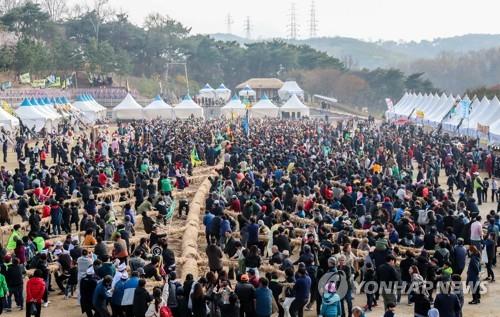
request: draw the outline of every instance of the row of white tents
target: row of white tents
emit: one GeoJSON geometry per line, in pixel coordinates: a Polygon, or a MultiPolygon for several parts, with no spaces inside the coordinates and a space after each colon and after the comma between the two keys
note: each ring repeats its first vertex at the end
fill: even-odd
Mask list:
{"type": "MultiPolygon", "coordinates": [[[[231,98],[231,90],[227,88],[223,83],[216,89],[212,88],[208,82],[199,92],[199,97],[203,98],[214,99],[218,99],[222,100],[227,101],[231,98]]],[[[278,94],[281,100],[289,100],[294,94],[300,98],[304,99],[304,91],[299,86],[296,81],[285,81],[282,87],[278,90],[278,94]]],[[[239,96],[246,98],[251,98],[256,96],[256,92],[251,86],[247,84],[239,92],[239,96]]]]}
{"type": "Polygon", "coordinates": [[[27,128],[38,132],[44,128],[48,131],[55,129],[62,120],[68,120],[72,125],[80,121],[89,124],[93,124],[99,119],[103,119],[106,115],[106,108],[98,104],[92,96],[88,95],[79,95],[73,104],[66,97],[48,98],[25,98],[20,104],[13,114],[8,113],[5,109],[0,108],[0,126],[9,131],[18,129],[21,123],[27,128]]]}
{"type": "Polygon", "coordinates": [[[439,96],[435,94],[424,94],[406,93],[397,104],[386,112],[386,118],[391,121],[406,120],[435,128],[441,125],[443,131],[454,134],[480,138],[488,140],[491,143],[500,144],[500,101],[496,96],[490,100],[486,97],[479,99],[475,96],[472,100],[466,95],[463,97],[443,94],[439,96]]]}
{"type": "MultiPolygon", "coordinates": [[[[191,117],[200,118],[204,118],[204,112],[202,107],[195,103],[188,94],[180,103],[173,107],[164,102],[162,98],[158,96],[147,106],[143,108],[129,93],[120,104],[113,108],[113,118],[120,120],[147,119],[153,119],[157,118],[168,119],[186,119],[191,117]]],[[[278,117],[281,113],[288,117],[298,118],[309,116],[309,110],[296,95],[292,95],[285,104],[281,107],[276,106],[265,96],[248,109],[250,116],[254,118],[273,117],[278,117]]],[[[234,118],[246,116],[247,106],[235,95],[226,105],[221,108],[221,114],[227,118],[234,118]]]]}

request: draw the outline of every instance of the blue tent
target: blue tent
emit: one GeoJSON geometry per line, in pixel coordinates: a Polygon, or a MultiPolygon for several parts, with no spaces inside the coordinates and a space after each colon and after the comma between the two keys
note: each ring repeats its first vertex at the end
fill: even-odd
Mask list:
{"type": "Polygon", "coordinates": [[[21,106],[32,106],[31,101],[30,103],[29,99],[25,98],[20,105],[21,106]]]}

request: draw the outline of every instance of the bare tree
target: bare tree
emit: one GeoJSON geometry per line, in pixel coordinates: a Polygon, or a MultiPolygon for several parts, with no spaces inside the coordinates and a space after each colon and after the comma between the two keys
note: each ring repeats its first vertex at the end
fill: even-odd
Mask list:
{"type": "Polygon", "coordinates": [[[61,20],[66,12],[67,10],[66,0],[40,0],[40,3],[42,7],[50,16],[51,20],[55,22],[61,20]]]}
{"type": "Polygon", "coordinates": [[[113,15],[114,11],[109,7],[109,0],[93,0],[89,5],[87,2],[87,11],[90,15],[90,21],[92,25],[97,43],[99,40],[99,35],[100,27],[109,17],[113,15]]]}
{"type": "Polygon", "coordinates": [[[0,11],[2,14],[7,12],[15,8],[23,5],[26,1],[27,0],[0,0],[0,11]]]}

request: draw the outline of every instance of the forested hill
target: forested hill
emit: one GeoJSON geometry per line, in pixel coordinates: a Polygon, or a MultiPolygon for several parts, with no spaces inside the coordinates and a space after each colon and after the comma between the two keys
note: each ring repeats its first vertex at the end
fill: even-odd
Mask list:
{"type": "MultiPolygon", "coordinates": [[[[296,44],[305,44],[339,58],[345,62],[351,62],[353,67],[358,68],[368,68],[373,69],[379,67],[389,67],[405,63],[409,63],[418,59],[430,59],[438,57],[442,52],[463,54],[468,52],[500,47],[500,34],[467,34],[467,35],[445,38],[439,38],[432,41],[408,42],[382,41],[372,42],[346,37],[328,37],[316,38],[294,41],[289,42],[296,44]]],[[[212,37],[219,40],[228,41],[236,41],[240,43],[253,42],[244,38],[229,34],[213,34],[212,37]]]]}

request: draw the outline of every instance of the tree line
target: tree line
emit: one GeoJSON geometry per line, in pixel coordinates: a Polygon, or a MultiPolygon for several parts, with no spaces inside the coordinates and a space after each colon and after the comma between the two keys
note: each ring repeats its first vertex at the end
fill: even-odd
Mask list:
{"type": "Polygon", "coordinates": [[[0,67],[2,71],[28,72],[42,76],[56,72],[62,75],[83,71],[94,74],[113,74],[120,77],[131,76],[164,81],[168,67],[169,80],[164,84],[181,92],[178,86],[182,83],[181,69],[169,67],[169,63],[187,63],[191,87],[194,91],[207,82],[217,85],[223,82],[229,87],[233,87],[249,78],[258,77],[277,77],[284,80],[294,78],[310,93],[333,96],[344,102],[383,111],[386,98],[399,99],[406,90],[429,92],[435,90],[431,82],[418,73],[407,76],[398,69],[385,69],[350,71],[339,59],[305,45],[296,45],[277,40],[250,43],[242,45],[236,42],[217,41],[207,35],[193,35],[190,28],[164,15],[156,13],[148,15],[141,26],[131,23],[126,13],[113,10],[106,0],[95,0],[89,5],[78,5],[70,9],[65,7],[65,0],[16,1],[2,0],[0,4],[0,22],[3,30],[15,35],[17,40],[14,45],[6,45],[0,48],[0,67]]]}

